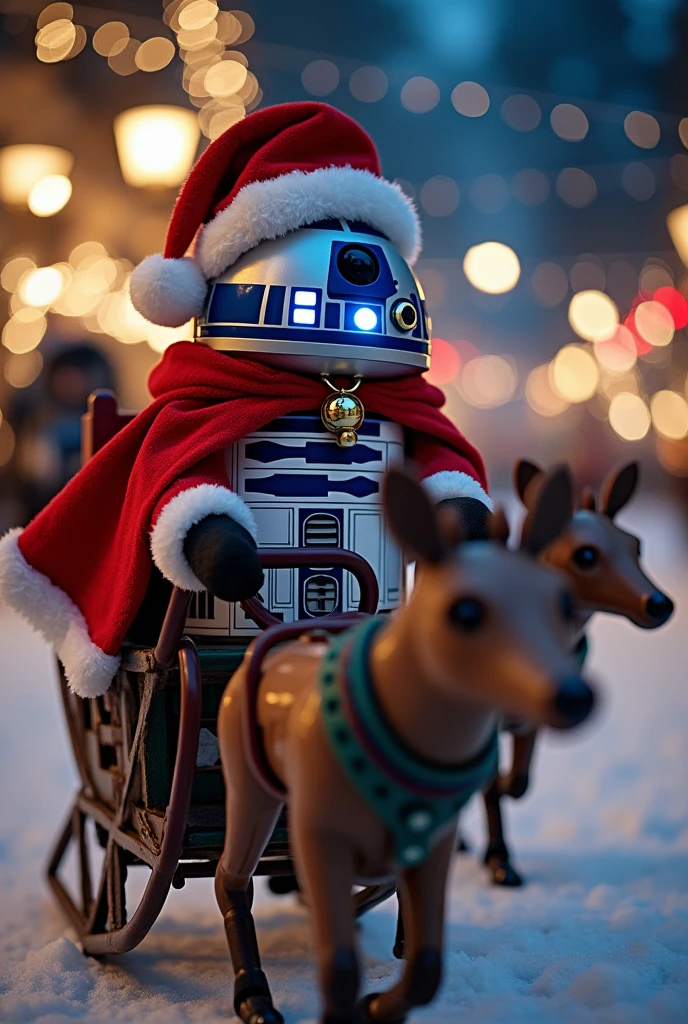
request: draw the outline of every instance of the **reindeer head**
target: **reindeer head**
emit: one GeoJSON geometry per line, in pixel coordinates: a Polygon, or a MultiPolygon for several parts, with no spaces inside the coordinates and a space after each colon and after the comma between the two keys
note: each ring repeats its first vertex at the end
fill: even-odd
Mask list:
{"type": "Polygon", "coordinates": [[[543,566],[537,557],[569,523],[573,512],[573,489],[569,471],[561,466],[548,475],[530,513],[519,552],[506,549],[508,530],[503,512],[495,513],[492,541],[463,541],[461,523],[452,510],[436,510],[421,485],[407,472],[392,469],[385,477],[384,502],[387,519],[398,541],[418,563],[415,588],[399,622],[426,685],[447,697],[522,716],[536,723],[565,729],[581,723],[589,714],[594,703],[593,690],[580,678],[571,650],[575,633],[573,602],[566,577],[543,566]]]}
{"type": "MultiPolygon", "coordinates": [[[[601,489],[599,503],[589,488],[584,490],[581,504],[568,525],[542,553],[542,561],[569,574],[579,606],[587,612],[604,611],[625,616],[640,627],[650,629],[660,626],[669,619],[673,611],[673,602],[655,586],[640,566],[640,543],[637,537],[622,530],[614,521],[614,517],[629,501],[636,489],[638,480],[638,463],[632,462],[609,473],[601,489]]],[[[546,474],[536,464],[522,460],[515,467],[515,481],[517,492],[528,509],[534,501],[546,474]]]]}

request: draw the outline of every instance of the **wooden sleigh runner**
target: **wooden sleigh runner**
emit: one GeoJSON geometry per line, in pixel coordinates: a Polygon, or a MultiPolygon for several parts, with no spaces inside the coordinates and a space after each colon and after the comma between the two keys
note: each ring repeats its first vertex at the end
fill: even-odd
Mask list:
{"type": "MultiPolygon", "coordinates": [[[[198,763],[200,736],[213,743],[220,700],[228,680],[242,661],[246,647],[198,647],[183,634],[191,593],[174,587],[156,647],[124,645],[120,669],[108,692],[99,698],[82,699],[71,692],[59,665],[60,689],[80,786],[46,868],[48,882],[87,954],[95,956],[128,952],[143,940],[159,916],[171,887],[182,888],[187,878],[213,877],[225,838],[224,789],[220,764],[198,763]],[[149,867],[151,874],[134,913],[127,913],[125,884],[130,867],[149,867]],[[72,895],[63,880],[63,870],[70,848],[76,853],[77,896],[72,895]],[[91,827],[104,854],[97,878],[88,834],[91,827]]],[[[378,605],[378,584],[371,566],[361,555],[339,548],[259,549],[264,569],[337,566],[353,574],[360,588],[359,612],[284,625],[255,598],[242,603],[243,610],[260,628],[268,630],[256,642],[260,650],[310,629],[337,631],[351,625],[356,614],[374,614],[378,605]]],[[[93,394],[82,425],[82,455],[86,462],[133,417],[118,411],[115,397],[108,391],[93,394]]],[[[273,877],[294,875],[286,817],[283,811],[254,874],[273,877]]],[[[366,887],[352,896],[358,916],[394,893],[393,884],[366,887]]]]}

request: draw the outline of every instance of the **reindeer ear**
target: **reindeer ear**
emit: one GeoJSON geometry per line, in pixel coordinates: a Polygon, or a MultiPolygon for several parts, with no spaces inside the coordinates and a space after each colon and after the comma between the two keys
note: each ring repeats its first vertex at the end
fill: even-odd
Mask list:
{"type": "Polygon", "coordinates": [[[535,464],[527,460],[521,459],[516,461],[513,475],[515,488],[522,502],[526,504],[525,496],[531,482],[537,478],[543,475],[543,470],[535,464]]]}
{"type": "Polygon", "coordinates": [[[602,486],[600,503],[601,511],[611,519],[627,504],[636,489],[639,477],[639,467],[637,462],[632,462],[617,470],[613,470],[608,476],[602,486]]]}
{"type": "Polygon", "coordinates": [[[547,473],[539,488],[533,505],[525,521],[521,542],[521,549],[535,556],[551,544],[563,531],[571,520],[574,510],[574,492],[572,476],[568,467],[562,465],[554,468],[547,473]]]}
{"type": "Polygon", "coordinates": [[[489,533],[490,539],[495,540],[505,546],[507,545],[509,534],[509,525],[503,508],[498,507],[492,516],[489,521],[489,533]]]}
{"type": "Polygon", "coordinates": [[[595,511],[596,507],[596,502],[594,492],[587,486],[583,488],[581,503],[581,508],[591,511],[595,511]]]}
{"type": "Polygon", "coordinates": [[[382,490],[384,507],[387,520],[396,539],[414,558],[433,563],[440,562],[446,555],[447,549],[436,510],[423,487],[408,471],[396,468],[388,470],[383,480],[382,490]]]}

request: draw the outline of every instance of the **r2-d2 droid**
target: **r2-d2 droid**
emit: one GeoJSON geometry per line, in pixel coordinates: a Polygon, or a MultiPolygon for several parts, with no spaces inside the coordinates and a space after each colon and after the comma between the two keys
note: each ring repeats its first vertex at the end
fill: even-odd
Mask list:
{"type": "MultiPolygon", "coordinates": [[[[355,393],[358,377],[394,378],[426,371],[430,361],[430,329],[420,284],[399,252],[381,233],[364,224],[337,219],[318,222],[253,248],[210,284],[205,311],[196,321],[195,340],[231,354],[245,355],[270,365],[314,376],[323,375],[333,391],[318,414],[292,414],[268,424],[225,451],[228,486],[250,506],[258,527],[259,546],[284,547],[340,546],[363,555],[373,567],[380,587],[380,610],[394,609],[403,596],[405,570],[400,552],[390,535],[381,512],[381,481],[386,467],[403,460],[403,430],[399,424],[365,415],[355,393]],[[351,386],[340,390],[330,378],[346,378],[351,386]]],[[[339,569],[269,569],[260,597],[268,609],[285,622],[356,609],[359,589],[353,577],[339,569]]],[[[200,592],[193,597],[187,628],[194,636],[243,642],[258,631],[239,607],[200,592]]]]}

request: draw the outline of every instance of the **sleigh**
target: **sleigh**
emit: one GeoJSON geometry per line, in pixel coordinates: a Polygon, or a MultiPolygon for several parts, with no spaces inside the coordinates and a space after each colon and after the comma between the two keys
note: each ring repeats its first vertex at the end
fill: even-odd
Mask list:
{"type": "MultiPolygon", "coordinates": [[[[224,792],[215,736],[219,701],[229,678],[241,663],[246,646],[198,646],[183,634],[192,593],[174,588],[156,646],[147,647],[125,644],[121,652],[121,665],[113,684],[103,696],[91,699],[78,698],[69,689],[60,665],[60,689],[80,786],[49,861],[47,880],[87,954],[97,955],[127,952],[137,946],[150,930],[161,911],[171,887],[182,888],[188,878],[213,877],[225,841],[224,792]],[[130,869],[151,871],[135,910],[128,914],[126,884],[130,869]],[[69,859],[73,869],[70,887],[65,880],[69,859]]],[[[258,549],[264,569],[338,567],[352,573],[360,588],[359,613],[374,614],[378,599],[378,583],[369,562],[356,553],[334,547],[258,549]]],[[[82,425],[82,457],[86,462],[133,417],[118,411],[116,399],[109,391],[92,394],[82,425]]],[[[258,864],[256,876],[293,876],[287,820],[284,810],[258,864]]],[[[392,894],[393,887],[384,885],[365,888],[352,897],[359,915],[392,894]]],[[[274,626],[277,620],[256,598],[242,603],[243,612],[263,630],[274,626]]],[[[300,625],[328,629],[327,615],[300,625]]],[[[342,626],[340,621],[331,620],[333,631],[342,626]]],[[[298,634],[299,624],[291,625],[290,633],[298,634]]]]}

